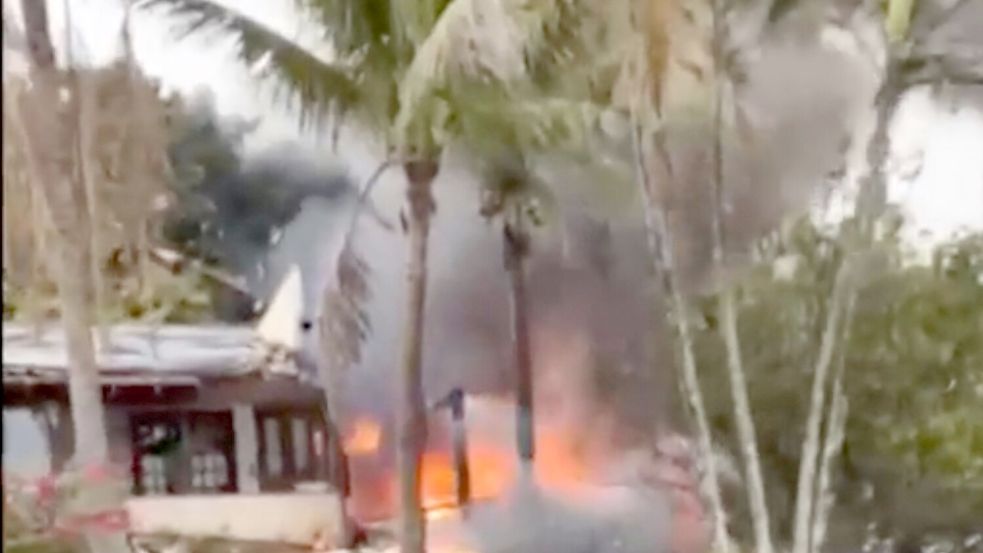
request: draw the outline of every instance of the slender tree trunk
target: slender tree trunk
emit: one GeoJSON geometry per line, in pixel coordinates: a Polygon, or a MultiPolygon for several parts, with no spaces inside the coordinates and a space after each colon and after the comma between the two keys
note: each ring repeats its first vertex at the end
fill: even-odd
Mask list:
{"type": "Polygon", "coordinates": [[[397,459],[400,478],[400,546],[402,553],[423,553],[425,549],[425,522],[421,502],[421,483],[422,453],[427,437],[425,402],[422,381],[422,356],[427,280],[427,245],[434,202],[432,194],[432,185],[438,171],[438,164],[433,161],[412,161],[403,165],[408,181],[407,197],[410,215],[407,222],[410,245],[407,273],[407,296],[398,403],[398,440],[397,459]]]}
{"type": "MultiPolygon", "coordinates": [[[[107,292],[100,266],[100,260],[105,251],[101,239],[100,226],[105,216],[102,212],[92,165],[94,152],[92,147],[91,136],[94,128],[96,105],[95,91],[91,83],[87,82],[77,72],[74,80],[76,115],[77,120],[76,149],[79,177],[82,181],[86,195],[92,229],[90,235],[90,265],[95,299],[94,306],[97,314],[106,308],[107,292]]],[[[97,332],[100,346],[104,348],[109,346],[109,327],[96,317],[97,332]]],[[[66,10],[70,9],[66,3],[66,10]]]]}
{"type": "Polygon", "coordinates": [[[867,149],[867,176],[862,180],[855,207],[858,236],[848,239],[847,252],[838,270],[826,318],[819,354],[814,371],[809,413],[806,424],[806,436],[803,443],[797,484],[792,553],[811,553],[811,523],[816,507],[815,485],[816,469],[827,376],[832,359],[841,319],[845,316],[844,310],[855,302],[857,291],[853,276],[860,256],[864,254],[874,239],[874,224],[886,206],[886,183],[885,166],[890,153],[889,126],[902,92],[896,60],[889,60],[884,81],[876,97],[876,124],[867,149]]]}
{"type": "Polygon", "coordinates": [[[853,315],[854,304],[852,300],[846,308],[846,314],[843,326],[844,330],[834,378],[825,438],[823,443],[821,460],[815,493],[814,509],[810,539],[810,551],[818,552],[822,550],[834,497],[832,490],[832,467],[843,446],[845,435],[845,428],[848,415],[848,402],[843,386],[843,376],[846,362],[848,338],[853,315]]]}
{"type": "MultiPolygon", "coordinates": [[[[771,538],[770,519],[765,493],[756,433],[751,409],[738,332],[738,317],[733,287],[726,283],[720,283],[718,315],[721,333],[726,352],[727,368],[741,453],[745,470],[748,498],[756,544],[758,553],[771,553],[774,549],[771,538]]],[[[718,229],[721,225],[718,202],[712,217],[715,221],[714,258],[718,272],[723,273],[722,232],[718,229]]]]}
{"type": "MultiPolygon", "coordinates": [[[[686,302],[676,285],[672,252],[672,242],[666,214],[659,203],[653,182],[647,169],[645,152],[646,146],[640,124],[633,122],[633,138],[638,178],[645,200],[644,213],[646,232],[655,275],[660,282],[667,315],[675,323],[682,356],[682,386],[688,409],[696,424],[699,457],[706,473],[700,478],[701,493],[709,502],[713,528],[713,551],[720,553],[731,553],[732,545],[727,529],[727,521],[712,444],[712,437],[697,373],[693,342],[689,326],[689,316],[686,302]]],[[[657,152],[661,158],[662,176],[667,179],[672,176],[665,153],[657,146],[657,152]]]]}
{"type": "Polygon", "coordinates": [[[714,266],[717,272],[719,295],[719,325],[726,351],[727,367],[741,452],[744,464],[746,483],[757,553],[770,553],[774,551],[770,527],[770,514],[768,510],[755,428],[749,398],[738,331],[738,318],[734,287],[723,280],[725,266],[724,207],[724,156],[722,147],[724,74],[722,68],[726,29],[723,22],[721,0],[711,0],[713,11],[712,51],[715,69],[713,99],[713,163],[712,172],[713,204],[710,208],[712,228],[712,246],[714,266]]]}
{"type": "Polygon", "coordinates": [[[727,365],[738,433],[744,465],[748,496],[758,553],[771,553],[774,549],[771,538],[769,512],[767,506],[756,434],[750,404],[737,331],[737,316],[733,290],[727,286],[721,291],[720,306],[720,326],[727,352],[727,365]]]}
{"type": "Polygon", "coordinates": [[[456,479],[456,491],[458,506],[465,512],[470,503],[471,496],[470,483],[470,471],[468,459],[467,436],[465,414],[466,405],[464,392],[459,388],[451,392],[450,408],[452,421],[453,443],[453,449],[456,479]]]}
{"type": "Polygon", "coordinates": [[[509,276],[512,332],[515,359],[517,408],[516,430],[517,448],[521,466],[531,474],[535,453],[535,443],[532,364],[528,316],[528,304],[525,279],[525,262],[528,255],[530,238],[523,220],[522,207],[517,205],[512,213],[507,213],[503,234],[505,266],[509,276]]]}
{"type": "Polygon", "coordinates": [[[80,190],[72,153],[72,130],[65,116],[65,104],[73,99],[59,97],[68,88],[55,67],[47,30],[46,3],[25,1],[23,6],[34,66],[31,79],[35,81],[34,93],[30,96],[31,116],[29,127],[32,145],[31,156],[52,216],[58,240],[56,246],[59,262],[58,281],[70,359],[73,365],[69,383],[78,444],[86,444],[75,453],[81,461],[98,461],[104,459],[108,452],[101,401],[101,393],[91,340],[89,305],[90,280],[88,235],[90,230],[84,190],[80,190]]]}
{"type": "MultiPolygon", "coordinates": [[[[69,84],[54,63],[45,2],[22,0],[22,6],[32,65],[31,78],[35,87],[27,102],[30,108],[29,124],[31,161],[49,206],[57,238],[55,247],[58,257],[57,279],[69,361],[69,394],[75,437],[75,463],[81,466],[106,465],[110,460],[101,389],[92,341],[90,241],[91,223],[88,219],[87,203],[74,156],[72,129],[69,103],[79,99],[71,97],[69,84]]],[[[88,531],[86,537],[92,551],[107,552],[126,551],[125,539],[119,534],[100,535],[88,531]]],[[[83,507],[94,509],[107,507],[94,495],[95,504],[83,507]]]]}
{"type": "Polygon", "coordinates": [[[815,474],[820,437],[820,430],[825,399],[826,378],[834,353],[844,307],[854,291],[848,290],[846,265],[850,262],[845,259],[836,280],[829,304],[828,315],[821,339],[819,354],[814,371],[809,413],[806,425],[806,433],[802,449],[797,485],[794,525],[793,530],[793,553],[805,553],[809,552],[809,532],[814,506],[815,474]]]}
{"type": "Polygon", "coordinates": [[[65,15],[65,40],[69,69],[73,77],[71,82],[76,130],[74,137],[77,176],[81,181],[86,196],[91,230],[89,234],[91,275],[95,299],[94,308],[96,314],[95,321],[100,346],[107,347],[109,334],[108,327],[100,321],[99,313],[105,308],[105,288],[99,261],[104,251],[101,241],[100,225],[105,216],[101,211],[92,164],[94,152],[91,139],[94,134],[98,107],[96,95],[98,91],[91,79],[84,78],[80,72],[74,70],[73,25],[71,6],[67,0],[63,0],[63,7],[65,15]]]}

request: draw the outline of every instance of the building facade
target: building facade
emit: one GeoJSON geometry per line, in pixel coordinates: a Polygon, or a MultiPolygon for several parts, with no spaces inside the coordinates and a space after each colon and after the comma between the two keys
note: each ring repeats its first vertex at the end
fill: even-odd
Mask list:
{"type": "MultiPolygon", "coordinates": [[[[130,468],[132,490],[135,495],[285,492],[305,482],[326,480],[330,466],[330,441],[323,417],[323,392],[300,373],[279,368],[274,370],[257,355],[254,331],[250,328],[187,326],[119,326],[111,328],[111,346],[98,352],[112,462],[130,468]]],[[[64,335],[59,325],[41,330],[6,323],[3,329],[4,471],[38,472],[38,461],[50,472],[60,472],[69,462],[74,451],[72,424],[67,391],[68,364],[64,335]]]]}

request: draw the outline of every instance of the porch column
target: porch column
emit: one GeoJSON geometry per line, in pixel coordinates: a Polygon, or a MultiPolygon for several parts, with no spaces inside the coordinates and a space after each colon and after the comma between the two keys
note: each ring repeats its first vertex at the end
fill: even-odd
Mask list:
{"type": "Polygon", "coordinates": [[[259,478],[259,451],[255,413],[252,405],[237,403],[232,407],[236,460],[237,488],[239,493],[251,494],[260,493],[259,478]]]}

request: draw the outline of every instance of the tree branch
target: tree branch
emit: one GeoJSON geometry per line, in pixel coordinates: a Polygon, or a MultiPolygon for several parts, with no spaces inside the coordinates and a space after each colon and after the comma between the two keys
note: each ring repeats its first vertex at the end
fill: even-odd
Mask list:
{"type": "Polygon", "coordinates": [[[173,273],[179,273],[190,267],[201,275],[239,292],[251,296],[253,295],[240,278],[234,276],[224,271],[206,265],[200,260],[189,257],[175,250],[158,246],[150,248],[148,252],[150,259],[173,273]]]}
{"type": "Polygon", "coordinates": [[[903,76],[903,84],[908,87],[944,82],[964,86],[978,86],[983,85],[983,64],[979,61],[981,57],[979,53],[965,54],[960,55],[944,54],[930,54],[916,57],[912,55],[906,63],[907,70],[903,76]]]}
{"type": "Polygon", "coordinates": [[[333,64],[296,42],[233,8],[221,5],[209,0],[142,0],[138,6],[147,9],[157,7],[162,8],[170,15],[184,19],[177,29],[181,38],[208,30],[223,32],[236,39],[239,57],[248,64],[260,63],[276,75],[282,86],[300,102],[302,110],[302,120],[313,114],[317,120],[323,118],[333,105],[342,110],[350,108],[357,100],[359,89],[344,67],[333,64]]]}

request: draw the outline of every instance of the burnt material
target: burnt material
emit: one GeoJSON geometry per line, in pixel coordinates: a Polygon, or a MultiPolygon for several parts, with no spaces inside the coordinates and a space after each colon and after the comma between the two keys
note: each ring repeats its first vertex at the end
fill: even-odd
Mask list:
{"type": "Polygon", "coordinates": [[[467,452],[467,436],[465,422],[465,396],[461,388],[454,388],[446,397],[435,404],[434,409],[450,408],[452,423],[452,443],[456,481],[456,496],[458,506],[464,509],[470,504],[471,497],[470,484],[470,473],[467,452]]]}
{"type": "Polygon", "coordinates": [[[516,432],[519,457],[522,464],[532,464],[535,452],[533,402],[533,388],[532,365],[529,331],[528,310],[525,276],[525,262],[529,252],[529,236],[523,225],[522,210],[516,210],[513,219],[504,226],[505,266],[509,276],[512,313],[512,325],[517,383],[516,389],[517,401],[517,427],[516,432]]]}

